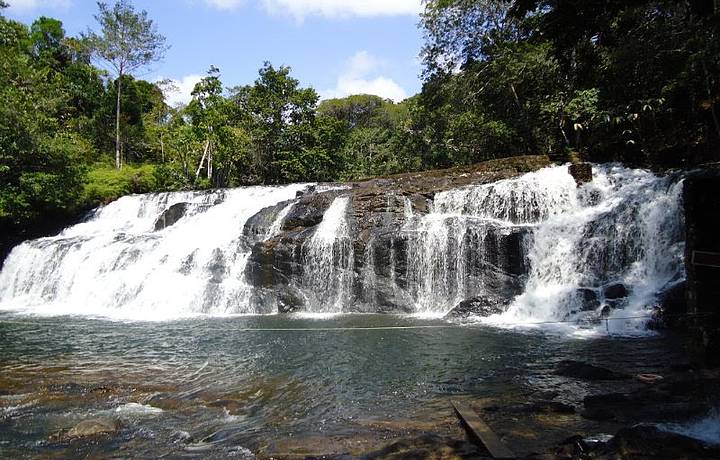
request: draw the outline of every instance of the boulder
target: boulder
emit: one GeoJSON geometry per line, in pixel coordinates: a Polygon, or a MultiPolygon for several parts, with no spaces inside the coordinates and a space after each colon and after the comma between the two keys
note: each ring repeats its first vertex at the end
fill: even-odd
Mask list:
{"type": "Polygon", "coordinates": [[[119,430],[119,424],[117,421],[104,419],[93,419],[89,420],[85,420],[79,423],[69,430],[67,434],[67,438],[81,438],[112,435],[119,430]]]}
{"type": "Polygon", "coordinates": [[[490,316],[496,314],[500,314],[504,312],[509,301],[510,300],[502,300],[494,298],[479,296],[462,301],[449,312],[446,314],[446,318],[466,318],[471,316],[484,317],[490,316]]]}
{"type": "Polygon", "coordinates": [[[588,163],[577,163],[569,166],[568,169],[569,174],[573,177],[578,187],[593,180],[592,165],[588,163]]]}
{"type": "Polygon", "coordinates": [[[579,361],[571,360],[563,360],[556,365],[555,374],[562,376],[591,381],[602,380],[626,380],[632,377],[629,375],[579,361]]]}
{"type": "Polygon", "coordinates": [[[189,204],[185,202],[181,202],[172,205],[159,216],[155,223],[154,230],[159,231],[173,225],[186,215],[189,204]]]}
{"type": "Polygon", "coordinates": [[[706,445],[700,441],[686,436],[662,430],[655,426],[647,425],[637,425],[632,427],[619,430],[613,438],[603,447],[599,449],[597,453],[612,458],[678,459],[683,458],[706,459],[715,459],[720,458],[720,449],[706,445]]]}
{"type": "Polygon", "coordinates": [[[603,293],[604,298],[608,300],[614,300],[626,298],[628,295],[628,291],[625,285],[621,283],[614,283],[605,287],[603,293]]]}
{"type": "Polygon", "coordinates": [[[598,309],[601,305],[596,291],[594,289],[586,288],[580,288],[576,290],[576,297],[580,307],[580,311],[594,311],[598,309]]]}

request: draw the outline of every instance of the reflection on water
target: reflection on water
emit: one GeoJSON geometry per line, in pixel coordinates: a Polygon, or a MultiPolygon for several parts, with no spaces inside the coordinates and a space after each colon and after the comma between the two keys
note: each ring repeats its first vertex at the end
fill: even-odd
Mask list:
{"type": "Polygon", "coordinates": [[[483,326],[457,326],[435,320],[383,315],[342,316],[325,319],[292,318],[275,316],[195,320],[161,323],[120,323],[76,318],[34,318],[4,314],[0,315],[0,458],[57,451],[79,455],[121,451],[127,456],[194,455],[246,455],[250,451],[262,454],[287,448],[287,439],[301,439],[327,446],[326,440],[355,437],[357,444],[367,437],[378,444],[394,422],[412,420],[418,426],[399,429],[439,430],[453,421],[448,402],[451,397],[496,398],[542,390],[555,390],[582,395],[583,388],[549,374],[556,360],[572,358],[620,366],[633,373],[655,370],[659,361],[668,362],[669,345],[659,338],[636,340],[579,340],[539,334],[500,331],[483,326]],[[95,443],[69,441],[66,432],[80,421],[98,418],[120,421],[118,433],[95,443]],[[412,329],[367,329],[388,326],[436,326],[412,329]]]}

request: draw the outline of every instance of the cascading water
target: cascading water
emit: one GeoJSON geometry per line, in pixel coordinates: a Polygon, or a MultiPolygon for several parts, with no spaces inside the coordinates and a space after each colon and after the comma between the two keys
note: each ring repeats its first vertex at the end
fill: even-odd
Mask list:
{"type": "Polygon", "coordinates": [[[408,252],[409,282],[418,314],[444,314],[464,299],[485,291],[484,284],[493,280],[498,270],[512,272],[507,255],[500,246],[501,242],[515,235],[522,239],[532,225],[572,207],[575,199],[575,183],[565,168],[549,168],[511,180],[500,181],[492,184],[468,187],[440,193],[435,197],[430,213],[420,219],[411,233],[411,244],[408,252]]]}
{"type": "Polygon", "coordinates": [[[350,200],[350,196],[340,196],[335,199],[325,213],[323,219],[304,249],[305,256],[304,271],[302,281],[303,292],[308,298],[307,303],[313,313],[341,313],[350,300],[353,277],[354,256],[350,234],[350,230],[346,216],[350,200]]]}
{"type": "Polygon", "coordinates": [[[644,329],[649,307],[655,306],[661,292],[684,279],[683,257],[684,247],[681,202],[682,182],[670,177],[658,177],[649,172],[612,166],[595,168],[593,182],[577,189],[567,207],[541,222],[534,231],[528,250],[531,269],[524,293],[516,298],[507,313],[491,321],[514,324],[547,321],[577,321],[606,307],[613,307],[606,325],[610,332],[630,332],[644,329]],[[611,291],[622,291],[620,295],[611,291]]]}
{"type": "MultiPolygon", "coordinates": [[[[29,241],[14,249],[0,274],[0,306],[53,314],[77,313],[135,319],[164,319],[197,314],[273,313],[283,301],[291,307],[281,310],[332,313],[355,311],[399,311],[441,316],[468,300],[507,311],[482,320],[496,324],[523,324],[553,321],[581,321],[609,314],[611,319],[645,315],[646,307],[654,305],[661,291],[684,279],[681,197],[682,183],[677,177],[658,177],[649,172],[610,165],[594,167],[594,181],[578,188],[565,167],[550,167],[512,179],[438,192],[431,201],[424,195],[391,194],[371,206],[369,201],[352,202],[358,195],[339,186],[254,187],[210,192],[184,192],[125,197],[98,210],[87,222],[68,228],[59,236],[29,241]],[[335,197],[329,206],[314,198],[325,192],[335,197]],[[369,225],[361,236],[358,215],[369,225]]],[[[619,320],[608,323],[609,329],[633,329],[645,322],[619,320]]]]}
{"type": "Polygon", "coordinates": [[[533,324],[543,322],[576,322],[609,314],[608,329],[612,332],[626,332],[644,328],[649,308],[656,304],[661,291],[684,279],[682,259],[684,249],[681,202],[682,182],[672,177],[658,177],[647,171],[629,169],[618,166],[594,167],[594,181],[578,188],[565,167],[549,168],[514,179],[440,193],[436,196],[430,212],[417,223],[408,254],[410,288],[415,299],[417,313],[445,313],[464,299],[486,295],[496,299],[497,283],[485,286],[487,280],[494,281],[497,268],[502,266],[502,259],[513,252],[487,245],[489,239],[496,242],[509,235],[517,234],[520,240],[518,251],[527,269],[521,292],[514,299],[505,313],[484,320],[496,324],[533,324]]]}
{"type": "Polygon", "coordinates": [[[283,187],[256,187],[208,192],[183,192],[124,197],[98,210],[90,220],[67,229],[58,236],[25,242],[13,250],[0,273],[0,303],[7,307],[28,307],[33,312],[98,315],[134,319],[164,319],[201,313],[212,314],[246,313],[253,312],[248,303],[248,286],[244,278],[244,267],[251,249],[241,238],[244,222],[263,208],[293,197],[307,185],[292,185],[283,187]],[[173,205],[184,204],[185,211],[179,221],[163,229],[156,230],[156,223],[173,205]]]}

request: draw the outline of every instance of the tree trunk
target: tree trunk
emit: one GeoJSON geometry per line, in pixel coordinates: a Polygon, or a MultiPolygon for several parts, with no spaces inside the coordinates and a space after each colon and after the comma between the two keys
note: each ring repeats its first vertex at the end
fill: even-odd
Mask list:
{"type": "Polygon", "coordinates": [[[210,140],[209,142],[209,138],[206,142],[203,154],[197,169],[196,171],[195,178],[196,182],[199,177],[203,164],[204,163],[209,150],[210,140]]]}
{"type": "Polygon", "coordinates": [[[116,168],[121,170],[122,164],[121,160],[120,139],[120,121],[121,99],[121,84],[122,72],[120,72],[117,81],[117,92],[116,115],[116,168]]]}
{"type": "Polygon", "coordinates": [[[213,171],[213,157],[212,155],[213,153],[211,144],[209,144],[208,153],[208,157],[207,176],[208,180],[212,181],[213,171]]]}

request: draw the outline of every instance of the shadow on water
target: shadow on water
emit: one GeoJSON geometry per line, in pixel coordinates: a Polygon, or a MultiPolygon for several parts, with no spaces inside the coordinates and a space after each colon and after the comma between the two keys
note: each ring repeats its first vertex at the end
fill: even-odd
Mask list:
{"type": "Polygon", "coordinates": [[[246,448],[262,456],[285,452],[326,453],[374,449],[397,437],[426,431],[458,435],[458,426],[449,407],[449,398],[509,403],[539,392],[554,392],[572,404],[583,397],[588,388],[551,373],[557,360],[578,358],[634,373],[655,371],[681,357],[668,350],[677,349],[667,338],[578,340],[549,335],[496,330],[483,326],[457,326],[443,321],[399,316],[351,315],[321,319],[275,316],[200,319],[159,323],[112,322],[73,317],[40,318],[1,314],[0,319],[0,456],[9,457],[58,452],[75,455],[100,455],[118,451],[130,456],[171,456],[246,455],[246,448]],[[117,423],[115,432],[92,440],[73,436],[72,428],[82,421],[100,419],[117,423]]]}

